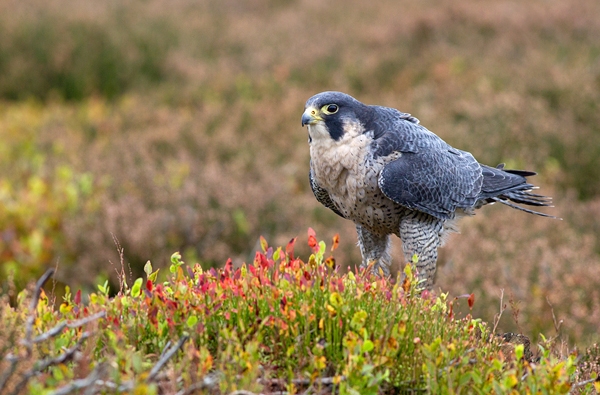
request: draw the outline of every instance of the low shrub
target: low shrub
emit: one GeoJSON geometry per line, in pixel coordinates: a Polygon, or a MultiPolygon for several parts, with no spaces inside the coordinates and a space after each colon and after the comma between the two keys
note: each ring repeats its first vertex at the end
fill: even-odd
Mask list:
{"type": "MultiPolygon", "coordinates": [[[[309,229],[310,256],[306,262],[294,256],[295,238],[284,247],[273,248],[263,239],[253,262],[235,269],[229,261],[222,269],[205,271],[199,265],[191,266],[184,263],[178,253],[173,254],[168,274],[162,282],[149,261],[146,265],[146,276],[129,283],[123,278],[118,294],[110,298],[108,284],[103,284],[85,300],[80,290],[73,294],[68,290],[59,308],[54,309],[50,297],[40,288],[53,271],[46,273],[36,286],[20,293],[15,307],[3,304],[0,314],[4,323],[0,338],[1,371],[0,390],[4,393],[66,394],[79,391],[89,393],[197,393],[216,394],[260,392],[367,394],[407,393],[532,393],[565,394],[572,389],[592,394],[594,373],[586,372],[591,379],[573,384],[577,368],[575,355],[560,360],[542,347],[537,360],[519,343],[508,354],[486,323],[469,315],[459,318],[454,315],[454,306],[459,300],[415,291],[417,284],[409,264],[397,282],[376,277],[364,270],[341,274],[333,257],[328,257],[326,245],[309,229]]],[[[467,298],[469,307],[475,302],[472,295],[467,298]]],[[[331,250],[336,248],[338,240],[334,238],[331,250]]]]}

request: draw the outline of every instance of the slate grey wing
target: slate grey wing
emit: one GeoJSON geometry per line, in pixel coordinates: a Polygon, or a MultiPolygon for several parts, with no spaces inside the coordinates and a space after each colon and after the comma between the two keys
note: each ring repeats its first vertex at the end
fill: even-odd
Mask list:
{"type": "Polygon", "coordinates": [[[447,145],[448,149],[426,149],[422,147],[418,152],[406,152],[399,158],[386,165],[382,171],[378,180],[379,186],[386,197],[399,204],[409,208],[421,211],[443,220],[452,218],[457,208],[470,208],[474,206],[480,193],[483,179],[481,167],[470,153],[458,150],[447,145]]]}
{"type": "Polygon", "coordinates": [[[342,214],[336,207],[330,197],[328,192],[318,184],[313,176],[312,164],[309,171],[309,177],[310,185],[314,195],[319,202],[323,205],[331,210],[341,217],[345,218],[342,214]]]}
{"type": "Polygon", "coordinates": [[[451,149],[453,148],[435,134],[419,124],[419,120],[409,114],[390,108],[371,106],[374,112],[373,119],[364,126],[366,130],[372,131],[375,140],[374,151],[374,157],[386,156],[393,152],[408,152],[417,153],[425,151],[451,149]]]}

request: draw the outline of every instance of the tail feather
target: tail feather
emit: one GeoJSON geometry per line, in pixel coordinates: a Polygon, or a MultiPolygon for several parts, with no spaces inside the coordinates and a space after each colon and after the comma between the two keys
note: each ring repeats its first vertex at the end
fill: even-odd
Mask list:
{"type": "MultiPolygon", "coordinates": [[[[509,201],[498,197],[494,197],[489,199],[501,203],[510,207],[524,212],[549,218],[562,220],[562,218],[561,218],[544,213],[525,208],[512,203],[509,201]]],[[[553,207],[553,206],[546,204],[542,205],[545,206],[553,207]]]]}
{"type": "Polygon", "coordinates": [[[508,173],[518,175],[523,177],[527,177],[537,175],[537,173],[532,171],[520,170],[505,169],[504,167],[505,165],[506,164],[502,163],[498,165],[497,164],[496,169],[501,170],[508,173]]]}
{"type": "Polygon", "coordinates": [[[528,205],[537,206],[552,206],[552,198],[542,195],[531,193],[529,188],[529,190],[523,190],[513,191],[506,193],[500,196],[505,196],[509,199],[516,203],[524,204],[528,205]]]}
{"type": "Polygon", "coordinates": [[[505,170],[503,163],[494,168],[482,165],[484,178],[480,200],[483,204],[487,203],[498,202],[508,206],[528,213],[556,219],[561,219],[554,216],[522,207],[516,204],[521,204],[539,207],[552,207],[552,198],[544,195],[533,193],[531,191],[539,188],[527,182],[526,177],[532,176],[537,173],[533,172],[520,170],[505,170]]]}

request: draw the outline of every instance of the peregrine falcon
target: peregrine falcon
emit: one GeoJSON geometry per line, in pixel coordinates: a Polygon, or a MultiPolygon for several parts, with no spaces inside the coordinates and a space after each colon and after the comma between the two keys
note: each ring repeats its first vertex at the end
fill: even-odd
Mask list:
{"type": "Polygon", "coordinates": [[[494,168],[479,163],[470,153],[454,148],[420,124],[417,118],[392,108],[364,104],[343,92],[321,92],[307,100],[302,118],[302,126],[308,125],[310,153],[310,185],[317,200],[340,216],[355,222],[362,259],[361,267],[372,266],[375,272],[389,275],[390,257],[390,235],[394,234],[401,238],[406,261],[415,263],[421,289],[432,289],[438,251],[449,232],[456,231],[455,222],[462,216],[475,214],[473,210],[487,204],[497,202],[530,213],[548,217],[552,216],[515,205],[550,206],[552,198],[532,193],[533,186],[525,178],[537,174],[531,171],[507,170],[502,163],[494,168]]]}

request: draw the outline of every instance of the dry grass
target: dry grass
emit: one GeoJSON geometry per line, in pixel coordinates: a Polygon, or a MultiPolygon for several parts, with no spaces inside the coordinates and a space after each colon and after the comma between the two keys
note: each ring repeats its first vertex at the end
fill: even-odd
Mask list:
{"type": "MultiPolygon", "coordinates": [[[[319,90],[343,90],[368,103],[388,105],[416,115],[422,123],[455,146],[472,152],[484,164],[507,162],[512,167],[534,169],[541,174],[533,180],[556,198],[553,213],[565,219],[561,222],[537,218],[502,207],[488,207],[461,224],[462,235],[453,236],[441,255],[437,286],[454,294],[476,292],[478,314],[489,321],[498,310],[500,289],[521,303],[518,326],[528,335],[555,333],[551,307],[570,341],[585,345],[597,340],[596,329],[600,324],[597,284],[600,267],[600,182],[597,176],[600,160],[600,5],[593,0],[431,2],[384,0],[374,4],[360,1],[258,1],[242,4],[232,1],[71,2],[60,0],[0,3],[0,96],[7,100],[0,105],[0,133],[4,142],[23,135],[43,157],[42,174],[62,164],[93,176],[94,202],[60,218],[61,248],[44,262],[57,262],[64,281],[94,284],[97,273],[112,273],[109,261],[118,262],[111,232],[122,242],[126,259],[138,273],[148,258],[157,261],[179,248],[189,259],[220,265],[231,255],[237,263],[247,259],[261,233],[278,245],[314,226],[325,238],[339,232],[343,243],[337,257],[348,266],[359,262],[353,227],[317,205],[307,184],[308,150],[299,119],[304,101],[319,90]]],[[[13,181],[28,176],[27,170],[17,172],[4,168],[1,176],[13,181]]],[[[518,325],[506,315],[501,325],[512,330],[518,325]]],[[[9,144],[5,150],[20,155],[20,150],[9,144]]]]}

